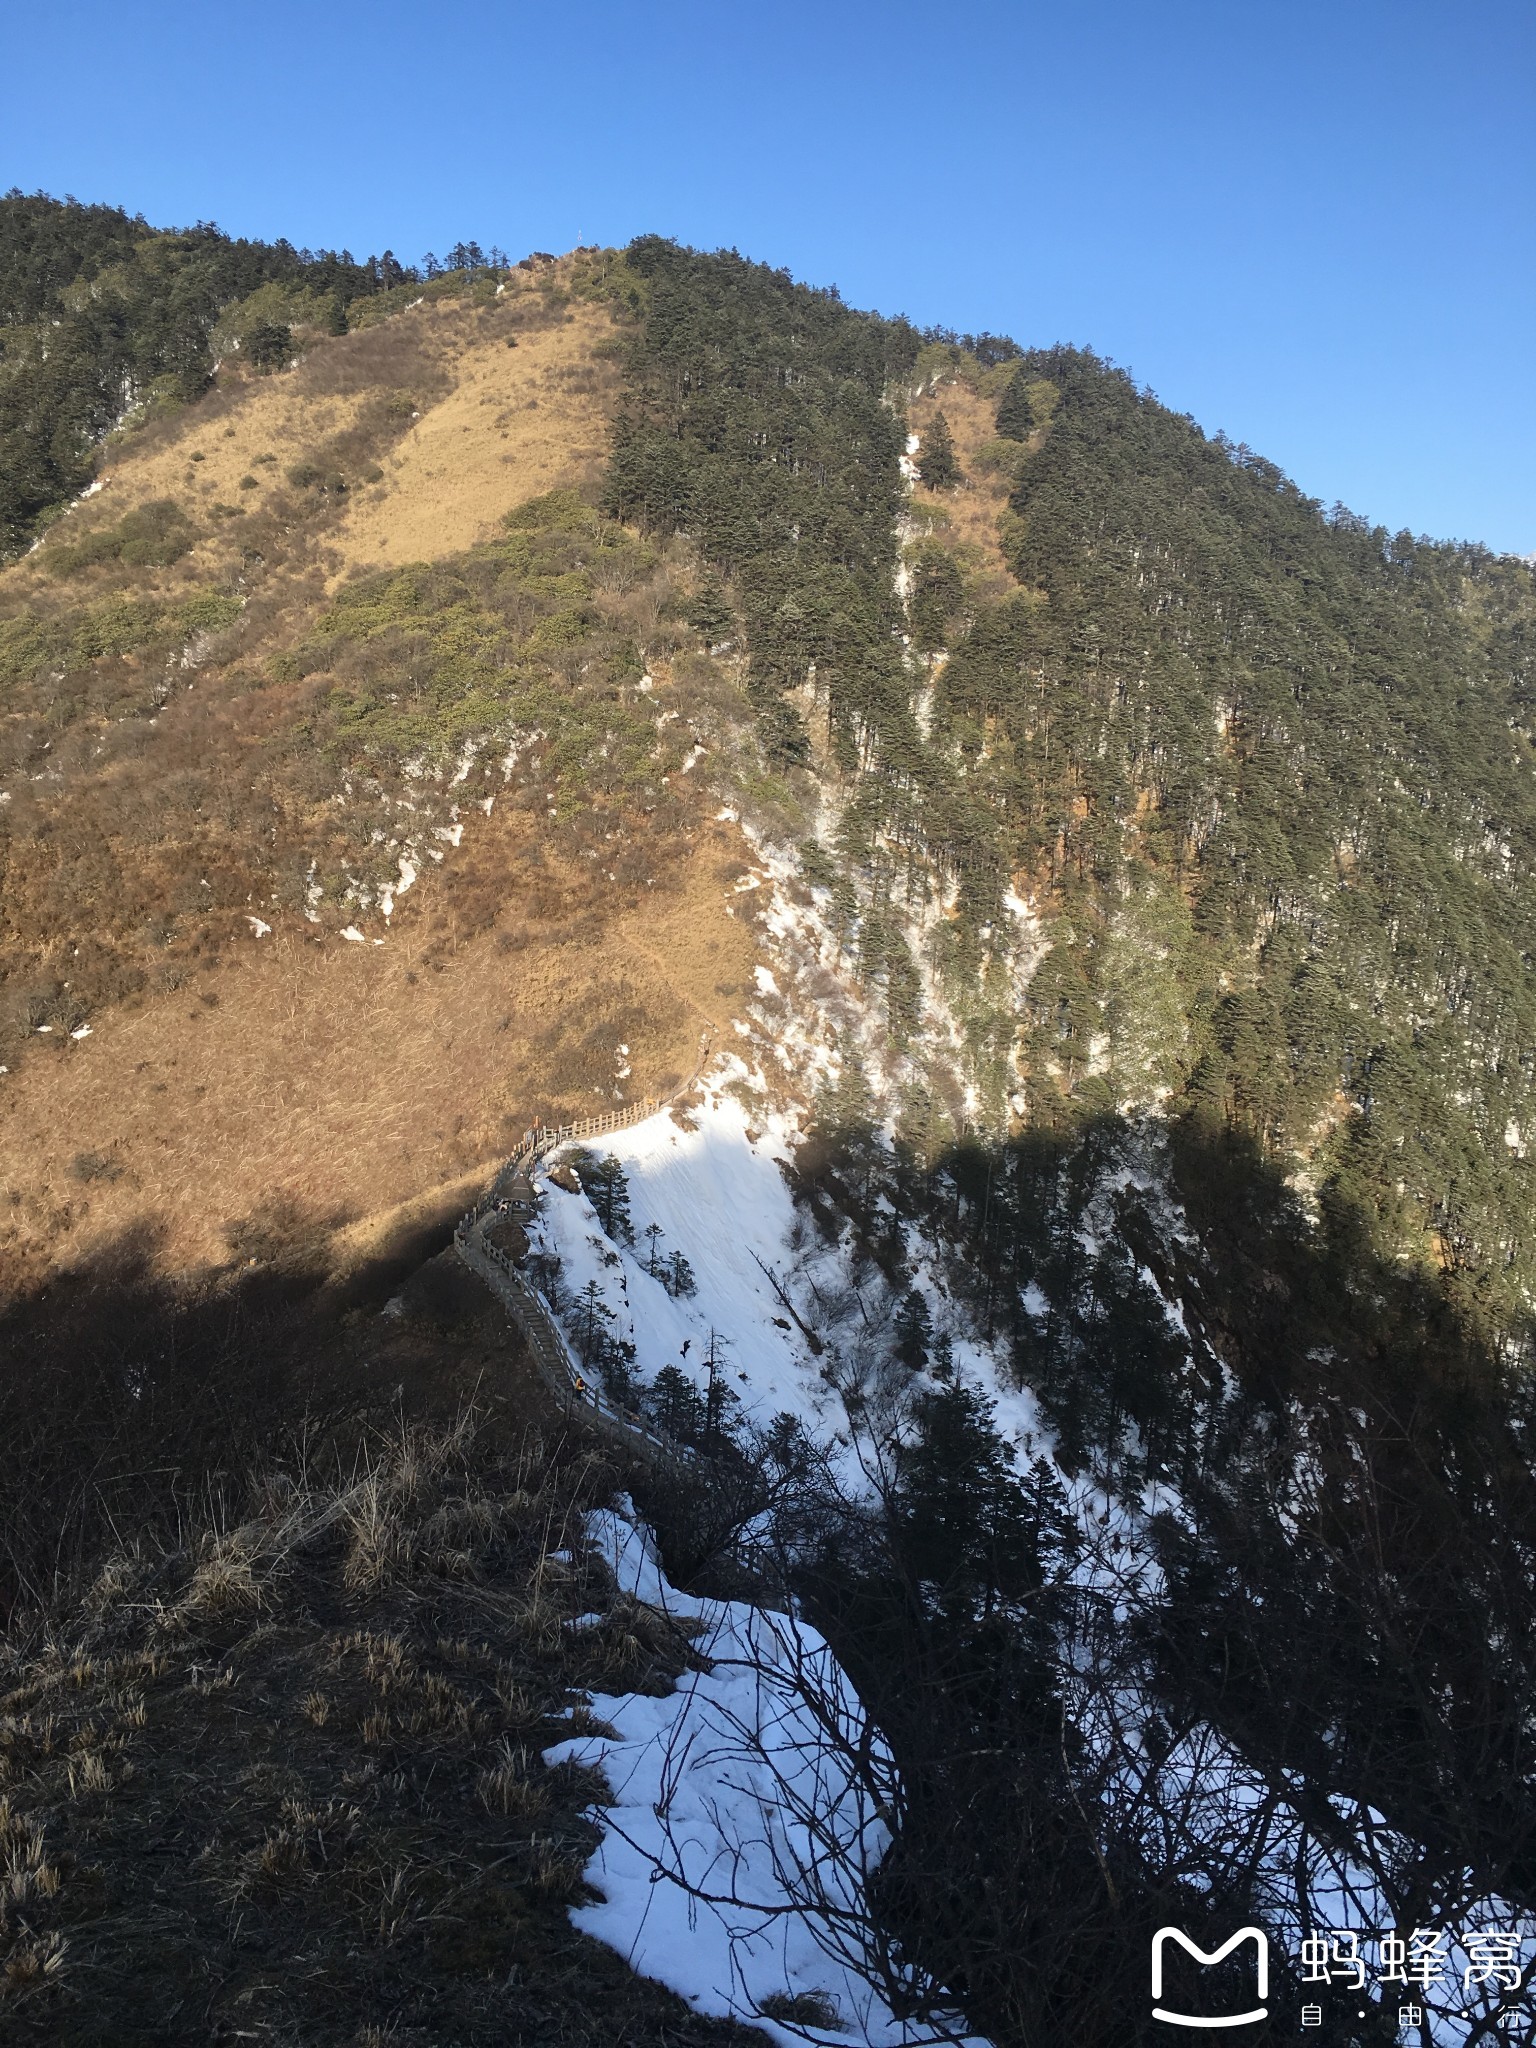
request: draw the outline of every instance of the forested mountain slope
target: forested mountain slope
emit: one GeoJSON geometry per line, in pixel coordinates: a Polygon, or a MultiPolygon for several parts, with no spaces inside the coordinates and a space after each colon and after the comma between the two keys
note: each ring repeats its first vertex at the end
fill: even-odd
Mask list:
{"type": "MultiPolygon", "coordinates": [[[[914,329],[740,259],[661,241],[415,278],[11,199],[0,415],[25,446],[0,592],[0,1230],[13,1345],[51,1401],[0,1388],[48,1480],[44,1508],[0,1529],[33,1594],[51,1540],[77,1573],[102,1531],[58,1477],[79,1466],[174,1529],[185,1489],[274,1455],[267,1423],[219,1393],[279,1304],[290,1405],[316,1401],[340,1443],[395,1373],[375,1308],[529,1121],[620,1105],[676,1083],[710,1027],[718,1056],[692,1109],[549,1182],[525,1254],[586,1375],[706,1455],[696,1499],[637,1481],[677,1585],[753,1562],[828,1634],[878,1729],[900,1796],[877,1800],[892,1848],[864,1880],[888,2008],[1012,2044],[1145,2038],[1145,1938],[1166,1919],[1310,1925],[1320,1858],[1401,1925],[1536,1902],[1532,1427],[1536,573],[1515,559],[1369,528],[1079,351],[914,329]],[[213,1389],[171,1481],[141,1475],[143,1391],[175,1408],[180,1342],[213,1389]],[[41,338],[58,318],[74,352],[55,373],[41,338]]],[[[1392,2039],[1384,2004],[1361,2033],[1331,2011],[1325,2040],[1392,2039]]]]}
{"type": "Polygon", "coordinates": [[[1022,1082],[1032,1122],[1161,1103],[1247,1132],[1267,1158],[1304,1163],[1321,1199],[1364,1219],[1377,1248],[1426,1260],[1490,1338],[1522,1344],[1531,1301],[1531,1170],[1525,1159],[1532,1076],[1532,704],[1536,584],[1528,565],[1476,548],[1393,538],[1339,510],[1329,515],[1251,452],[1208,439],[1104,363],[1064,350],[1002,364],[904,330],[794,298],[780,281],[744,273],[729,324],[718,313],[719,262],[630,252],[659,266],[638,419],[622,434],[611,485],[615,508],[654,525],[682,524],[740,582],[751,677],[768,749],[791,761],[808,746],[793,701],[811,670],[839,782],[839,860],[886,981],[907,975],[878,932],[883,905],[955,887],[947,947],[976,958],[1011,886],[1045,916],[1050,946],[1012,1044],[968,1047],[990,1118],[1022,1082]],[[945,516],[963,488],[919,498],[909,617],[895,597],[898,421],[877,402],[891,381],[924,386],[915,419],[941,408],[943,380],[991,384],[1004,415],[981,457],[1013,482],[999,542],[1017,587],[1003,597],[945,516]],[[910,629],[926,659],[904,664],[898,635],[910,629]]]}

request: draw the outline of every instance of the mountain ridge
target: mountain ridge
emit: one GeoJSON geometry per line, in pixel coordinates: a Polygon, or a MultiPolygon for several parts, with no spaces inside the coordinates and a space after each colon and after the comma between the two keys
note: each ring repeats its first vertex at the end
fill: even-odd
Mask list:
{"type": "MultiPolygon", "coordinates": [[[[5,1538],[20,1609],[55,1569],[61,1601],[120,1524],[170,1532],[194,1495],[290,1455],[279,1428],[314,1412],[343,1450],[389,1397],[436,1418],[476,1374],[513,1421],[543,1398],[441,1259],[461,1196],[525,1127],[667,1091],[707,1019],[721,1047],[689,1109],[546,1174],[519,1257],[593,1383],[709,1457],[706,1484],[613,1473],[592,1500],[651,1523],[670,1584],[711,1599],[746,1534],[856,1690],[881,1853],[847,1866],[874,2019],[1016,2043],[1147,2037],[1140,1971],[1150,1927],[1228,1909],[1304,1937],[1310,1885],[1334,1883],[1381,1925],[1528,1912],[1536,1812],[1530,1726],[1532,1167],[1536,576],[1511,558],[1373,529],[1167,408],[1091,352],[915,330],[741,259],[643,237],[629,248],[383,285],[340,308],[290,267],[217,315],[235,337],[213,384],[112,445],[111,478],[0,575],[5,1170],[10,1422],[38,1475],[90,1469],[108,1511],[48,1480],[5,1538]],[[175,1478],[144,1479],[150,1421],[184,1402],[175,1478]],[[1268,1814],[1283,1857],[1244,1831],[1268,1814]]],[[[755,2010],[829,2040],[822,1986],[798,1982],[755,2010]]],[[[1391,2039],[1381,2004],[1363,2029],[1331,2009],[1325,2039],[1391,2039]]],[[[793,1910],[851,1936],[802,1869],[793,1910]]],[[[663,1829],[652,1868],[708,1900],[663,1829]]],[[[1471,2039],[1442,2000],[1433,2038],[1471,2039]]]]}

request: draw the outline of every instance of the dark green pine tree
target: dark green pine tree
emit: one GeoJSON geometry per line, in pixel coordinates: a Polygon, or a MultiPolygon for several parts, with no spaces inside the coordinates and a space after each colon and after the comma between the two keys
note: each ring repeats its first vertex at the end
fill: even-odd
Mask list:
{"type": "Polygon", "coordinates": [[[589,1198],[605,1233],[616,1242],[632,1243],[634,1236],[627,1179],[620,1161],[612,1153],[600,1159],[588,1154],[578,1159],[577,1168],[583,1191],[589,1198]]]}
{"type": "Polygon", "coordinates": [[[1073,1565],[1081,1554],[1082,1539],[1060,1476],[1048,1460],[1042,1457],[1035,1460],[1026,1478],[1021,1482],[1037,1555],[1046,1576],[1063,1573],[1073,1565]]]}
{"type": "Polygon", "coordinates": [[[573,1310],[573,1331],[583,1364],[590,1366],[599,1360],[607,1333],[614,1320],[613,1312],[606,1305],[598,1282],[594,1279],[589,1281],[578,1297],[573,1310]]]}
{"type": "Polygon", "coordinates": [[[286,368],[293,355],[292,331],[286,324],[263,322],[250,330],[245,339],[242,351],[247,361],[262,375],[286,368]]]}
{"type": "Polygon", "coordinates": [[[776,697],[765,706],[758,719],[758,735],[765,759],[770,766],[781,768],[802,765],[810,759],[810,739],[803,719],[797,708],[782,697],[776,697]]]}
{"type": "Polygon", "coordinates": [[[704,1432],[706,1420],[705,1403],[692,1383],[679,1367],[669,1364],[660,1370],[651,1389],[648,1405],[655,1424],[661,1431],[681,1442],[693,1443],[698,1441],[704,1432]]]}
{"type": "Polygon", "coordinates": [[[908,611],[914,646],[921,652],[932,652],[945,646],[950,622],[960,610],[963,599],[963,583],[958,565],[949,550],[936,544],[922,546],[912,567],[908,611]]]}
{"type": "Polygon", "coordinates": [[[956,459],[951,432],[944,412],[938,411],[920,445],[918,469],[921,481],[926,489],[943,490],[952,487],[961,481],[961,473],[956,459]]]}
{"type": "Polygon", "coordinates": [[[932,1333],[931,1317],[925,1298],[919,1290],[913,1288],[904,1297],[898,1308],[895,1320],[896,1354],[909,1369],[915,1372],[926,1369],[932,1333]]]}
{"type": "Polygon", "coordinates": [[[688,623],[709,643],[715,643],[729,636],[735,625],[735,615],[717,579],[708,577],[690,602],[686,615],[688,623]]]}
{"type": "Polygon", "coordinates": [[[726,1340],[711,1327],[704,1362],[707,1374],[704,1425],[704,1439],[711,1448],[718,1448],[722,1441],[730,1436],[730,1413],[739,1403],[739,1398],[725,1382],[726,1356],[726,1340]]]}
{"type": "Polygon", "coordinates": [[[1019,1483],[1012,1449],[994,1428],[989,1403],[962,1382],[952,1382],[922,1396],[914,1405],[915,1436],[899,1447],[893,1508],[903,1562],[913,1578],[933,1588],[942,1610],[978,1617],[1033,1594],[1041,1582],[1040,1556],[1028,1498],[1019,1483]]]}
{"type": "Polygon", "coordinates": [[[996,430],[999,437],[1022,442],[1028,439],[1037,424],[1028,391],[1029,373],[1027,369],[1020,369],[1008,385],[998,409],[996,421],[996,430]]]}

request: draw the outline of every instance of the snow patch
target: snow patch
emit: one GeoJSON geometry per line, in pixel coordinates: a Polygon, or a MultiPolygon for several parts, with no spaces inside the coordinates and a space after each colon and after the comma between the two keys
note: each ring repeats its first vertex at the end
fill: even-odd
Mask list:
{"type": "Polygon", "coordinates": [[[717,1096],[691,1118],[697,1127],[686,1131],[661,1114],[600,1140],[597,1149],[614,1154],[626,1169],[635,1244],[613,1247],[599,1229],[590,1202],[546,1183],[534,1237],[538,1250],[559,1258],[562,1288],[573,1299],[593,1280],[616,1319],[615,1334],[636,1344],[636,1374],[648,1384],[666,1364],[678,1365],[702,1390],[707,1380],[702,1363],[712,1329],[724,1339],[730,1388],[740,1396],[745,1417],[766,1426],[778,1412],[790,1412],[826,1439],[843,1417],[816,1371],[812,1354],[775,1292],[770,1270],[785,1284],[797,1257],[788,1244],[796,1220],[780,1163],[788,1158],[792,1126],[770,1115],[751,1123],[738,1100],[717,1096]],[[680,1250],[695,1271],[696,1294],[675,1298],[646,1269],[646,1227],[659,1225],[666,1250],[680,1250]]]}
{"type": "MultiPolygon", "coordinates": [[[[858,1783],[843,1751],[858,1749],[866,1718],[852,1686],[818,1632],[793,1618],[726,1601],[684,1602],[667,1582],[648,1539],[626,1513],[604,1512],[588,1517],[588,1540],[606,1559],[621,1590],[655,1606],[698,1613],[708,1670],[689,1673],[666,1698],[596,1696],[591,1707],[615,1734],[566,1740],[545,1752],[550,1763],[571,1760],[603,1769],[615,1800],[592,1815],[605,1832],[587,1873],[604,1902],[572,1909],[573,1923],[615,1948],[637,1970],[669,1985],[701,2013],[748,2020],[784,2048],[809,2041],[900,2048],[963,2036],[899,2021],[851,1964],[839,1938],[842,1922],[863,1920],[864,1884],[889,1842],[871,1782],[858,1783]],[[815,1992],[836,2004],[838,2027],[791,2029],[759,2015],[762,1999],[815,1992]],[[799,1872],[828,1865],[827,1848],[836,1847],[821,1901],[811,1899],[796,1881],[799,1872]],[[711,1894],[712,1904],[695,1899],[685,1886],[711,1894]]],[[[889,1766],[878,1744],[875,1780],[889,1766]]]]}

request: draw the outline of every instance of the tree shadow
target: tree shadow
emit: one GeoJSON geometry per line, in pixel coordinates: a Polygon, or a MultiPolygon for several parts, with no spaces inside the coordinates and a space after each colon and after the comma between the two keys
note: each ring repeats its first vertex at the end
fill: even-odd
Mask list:
{"type": "MultiPolygon", "coordinates": [[[[1146,1938],[1155,1923],[1195,1924],[1186,1880],[1097,1785],[1092,1744],[1075,1753],[1064,1702],[1096,1684],[1109,1712],[1122,1686],[1141,1699],[1149,1770],[1190,1731],[1208,1727],[1319,1836],[1379,1864],[1395,1925],[1430,1925],[1479,1899],[1536,1897],[1536,1586],[1531,1384],[1423,1261],[1403,1258],[1344,1188],[1324,1187],[1311,1217],[1274,1162],[1242,1133],[1193,1114],[1167,1124],[1155,1143],[1112,1115],[872,1168],[868,1143],[827,1137],[801,1172],[804,1198],[847,1215],[898,1286],[891,1213],[920,1225],[967,1320],[1037,1396],[1064,1468],[1130,1506],[1147,1572],[1124,1567],[1106,1529],[1099,1559],[1113,1626],[1084,1638],[1078,1606],[1052,1649],[1033,1610],[955,1635],[922,1572],[904,1568],[905,1508],[860,1550],[840,1528],[803,1591],[895,1750],[912,1796],[885,1872],[885,1909],[967,2003],[968,2018],[1000,2041],[1143,2036],[1146,1938]],[[1341,1814],[1372,1807],[1397,1846],[1359,1848],[1341,1814]]],[[[1256,1913],[1255,1871],[1211,1840],[1204,1897],[1216,1920],[1256,1913]]],[[[940,1523],[953,1528],[978,1486],[975,1458],[948,1474],[940,1523]]],[[[1007,1610],[994,1586],[977,1608],[1007,1610]]]]}
{"type": "Polygon", "coordinates": [[[458,1355],[473,1328],[444,1333],[427,1317],[380,1320],[378,1313],[407,1277],[451,1242],[452,1219],[434,1215],[382,1242],[373,1258],[336,1279],[329,1263],[335,1219],[286,1197],[259,1204],[224,1232],[241,1263],[207,1276],[166,1273],[163,1232],[151,1222],[122,1231],[78,1268],[25,1289],[0,1312],[0,1628],[24,1613],[47,1614],[118,1543],[176,1544],[189,1526],[207,1525],[245,1497],[253,1472],[288,1458],[343,1455],[364,1431],[405,1410],[429,1415],[466,1396],[458,1355]]]}

